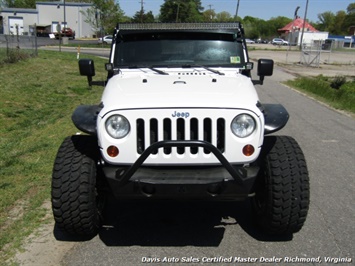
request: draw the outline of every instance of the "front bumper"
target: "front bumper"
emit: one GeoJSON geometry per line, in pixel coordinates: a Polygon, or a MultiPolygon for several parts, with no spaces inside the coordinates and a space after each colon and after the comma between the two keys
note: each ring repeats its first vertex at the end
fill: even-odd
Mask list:
{"type": "Polygon", "coordinates": [[[241,200],[246,198],[251,195],[252,188],[259,171],[259,167],[255,166],[246,167],[231,165],[217,148],[210,143],[205,141],[161,141],[155,143],[147,148],[132,166],[124,166],[104,165],[103,171],[116,198],[144,198],[181,199],[205,199],[210,198],[222,200],[241,200]],[[217,166],[157,166],[142,166],[149,155],[158,149],[166,147],[202,147],[212,152],[221,163],[217,166]]]}

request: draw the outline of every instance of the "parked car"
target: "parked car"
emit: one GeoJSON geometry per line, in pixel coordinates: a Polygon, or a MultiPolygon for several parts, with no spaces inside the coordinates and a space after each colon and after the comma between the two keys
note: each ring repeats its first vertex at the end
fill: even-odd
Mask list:
{"type": "Polygon", "coordinates": [[[112,42],[112,36],[106,36],[102,37],[98,39],[98,43],[100,44],[104,43],[102,44],[111,44],[112,42]]]}
{"type": "Polygon", "coordinates": [[[258,39],[254,41],[257,43],[266,44],[270,42],[266,39],[258,39]]]}
{"type": "Polygon", "coordinates": [[[246,43],[249,44],[253,44],[256,42],[253,40],[249,39],[245,39],[246,43]]]}
{"type": "Polygon", "coordinates": [[[275,45],[289,45],[289,42],[284,40],[280,38],[275,38],[272,40],[272,44],[275,45]]]}
{"type": "Polygon", "coordinates": [[[67,37],[74,40],[75,38],[75,31],[74,31],[70,28],[64,28],[59,32],[61,33],[55,32],[53,33],[56,39],[59,39],[61,37],[67,37]]]}
{"type": "Polygon", "coordinates": [[[321,45],[322,50],[331,50],[334,40],[330,39],[326,39],[322,45],[322,47],[321,45]]]}

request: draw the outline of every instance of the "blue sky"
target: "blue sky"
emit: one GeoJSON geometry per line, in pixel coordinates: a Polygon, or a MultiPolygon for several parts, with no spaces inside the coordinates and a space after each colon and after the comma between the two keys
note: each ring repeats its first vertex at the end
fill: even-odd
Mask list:
{"type": "MultiPolygon", "coordinates": [[[[240,0],[238,15],[242,17],[248,16],[257,17],[268,21],[271,17],[284,16],[292,18],[297,7],[300,6],[298,13],[299,16],[303,18],[305,13],[306,4],[307,0],[240,0]]],[[[350,3],[354,3],[354,0],[309,0],[307,18],[314,22],[318,21],[317,15],[327,11],[331,11],[334,13],[341,10],[345,10],[350,3]]],[[[201,0],[202,4],[205,9],[213,8],[217,14],[222,11],[226,11],[233,15],[235,14],[238,0],[201,0]]],[[[140,0],[118,0],[119,3],[126,15],[131,16],[140,9],[140,0]]],[[[164,2],[164,0],[143,0],[144,4],[144,11],[152,11],[154,15],[159,14],[160,7],[164,2]]]]}

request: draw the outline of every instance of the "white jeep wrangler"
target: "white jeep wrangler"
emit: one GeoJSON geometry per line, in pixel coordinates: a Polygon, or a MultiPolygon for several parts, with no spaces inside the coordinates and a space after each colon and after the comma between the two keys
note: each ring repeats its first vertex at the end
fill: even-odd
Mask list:
{"type": "MultiPolygon", "coordinates": [[[[239,23],[154,23],[150,24],[118,24],[114,32],[109,62],[105,65],[108,72],[107,83],[99,105],[80,105],[73,113],[72,120],[76,127],[86,134],[74,135],[66,138],[59,149],[54,165],[52,183],[52,208],[57,227],[71,234],[93,235],[98,232],[101,222],[102,201],[109,188],[116,198],[134,199],[239,200],[251,199],[256,221],[267,234],[291,234],[300,230],[306,219],[309,206],[309,178],[304,155],[294,139],[286,136],[264,136],[282,129],[288,121],[288,113],[281,104],[260,104],[254,85],[263,83],[263,77],[273,75],[273,60],[261,59],[257,63],[258,81],[250,79],[253,63],[249,61],[243,26],[239,23]]],[[[88,77],[90,84],[95,73],[94,64],[91,59],[81,59],[79,63],[80,73],[88,77]]]]}

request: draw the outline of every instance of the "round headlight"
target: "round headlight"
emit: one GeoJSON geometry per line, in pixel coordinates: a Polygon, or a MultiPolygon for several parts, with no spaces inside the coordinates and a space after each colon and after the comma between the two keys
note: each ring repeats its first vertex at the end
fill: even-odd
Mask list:
{"type": "Polygon", "coordinates": [[[254,131],[256,127],[256,125],[254,119],[250,115],[246,114],[240,114],[234,118],[231,124],[231,129],[234,134],[238,137],[243,138],[250,136],[254,131]]]}
{"type": "Polygon", "coordinates": [[[124,116],[120,115],[111,115],[106,121],[105,126],[106,124],[106,129],[109,135],[114,138],[117,139],[119,139],[125,137],[130,131],[130,125],[128,121],[124,116]]]}

